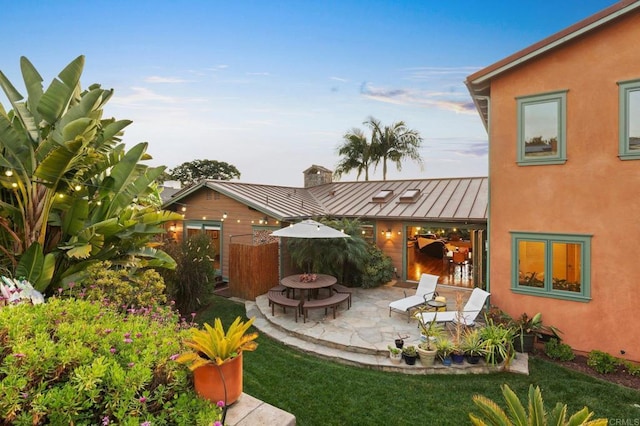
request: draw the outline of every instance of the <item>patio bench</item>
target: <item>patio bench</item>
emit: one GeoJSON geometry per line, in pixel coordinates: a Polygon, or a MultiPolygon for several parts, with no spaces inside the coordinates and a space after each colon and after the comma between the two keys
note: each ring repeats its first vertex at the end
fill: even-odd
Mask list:
{"type": "Polygon", "coordinates": [[[268,296],[269,302],[272,308],[272,316],[276,315],[275,314],[275,306],[277,305],[282,307],[285,314],[286,312],[286,308],[289,307],[294,308],[295,321],[297,322],[298,315],[302,301],[298,299],[293,299],[286,297],[283,293],[269,291],[268,296]]]}
{"type": "Polygon", "coordinates": [[[344,293],[349,295],[349,296],[347,300],[348,304],[348,308],[350,308],[352,304],[352,296],[353,290],[350,288],[340,284],[334,284],[332,287],[333,291],[337,293],[344,293]]]}
{"type": "Polygon", "coordinates": [[[344,302],[349,300],[350,294],[346,293],[336,293],[325,299],[317,299],[306,301],[302,304],[303,316],[303,320],[305,323],[308,314],[308,310],[310,309],[325,308],[325,314],[326,316],[329,308],[333,308],[333,318],[336,319],[336,311],[338,306],[344,302]]]}

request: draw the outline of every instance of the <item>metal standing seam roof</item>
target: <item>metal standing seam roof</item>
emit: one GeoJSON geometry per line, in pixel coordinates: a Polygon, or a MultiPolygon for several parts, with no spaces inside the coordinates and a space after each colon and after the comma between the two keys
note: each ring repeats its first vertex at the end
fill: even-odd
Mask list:
{"type": "Polygon", "coordinates": [[[409,220],[462,221],[467,220],[486,221],[488,209],[488,179],[484,177],[474,177],[470,178],[451,178],[408,180],[355,182],[336,182],[307,189],[326,208],[326,213],[333,216],[409,220]],[[373,202],[373,197],[383,190],[393,190],[393,195],[384,203],[373,202]],[[407,190],[420,190],[419,195],[411,202],[401,202],[400,199],[407,190]]]}
{"type": "Polygon", "coordinates": [[[335,182],[308,188],[301,188],[211,180],[203,181],[176,194],[166,205],[169,205],[204,186],[219,192],[281,221],[325,215],[379,219],[451,221],[486,221],[488,209],[488,177],[470,177],[468,178],[449,178],[406,180],[352,182],[335,182]],[[372,198],[382,190],[390,190],[394,193],[384,202],[374,202],[372,198]],[[400,198],[408,190],[418,190],[419,194],[410,202],[401,202],[400,198]]]}

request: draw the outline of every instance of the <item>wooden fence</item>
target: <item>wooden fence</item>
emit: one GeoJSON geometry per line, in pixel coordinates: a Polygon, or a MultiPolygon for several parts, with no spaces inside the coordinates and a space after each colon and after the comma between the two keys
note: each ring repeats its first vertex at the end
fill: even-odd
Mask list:
{"type": "Polygon", "coordinates": [[[229,291],[231,296],[241,298],[247,300],[254,300],[258,296],[266,293],[269,289],[279,283],[279,273],[278,242],[266,244],[257,245],[238,243],[231,243],[229,247],[229,291]]]}

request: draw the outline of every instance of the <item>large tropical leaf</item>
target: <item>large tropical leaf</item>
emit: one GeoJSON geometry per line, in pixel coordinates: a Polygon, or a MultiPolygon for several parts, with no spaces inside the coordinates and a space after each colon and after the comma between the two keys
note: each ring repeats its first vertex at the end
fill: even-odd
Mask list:
{"type": "Polygon", "coordinates": [[[51,281],[55,271],[56,261],[55,255],[53,253],[49,253],[44,256],[44,258],[40,275],[37,281],[33,282],[32,283],[35,289],[42,292],[48,287],[51,281]]]}
{"type": "MultiPolygon", "coordinates": [[[[40,117],[36,107],[39,103],[43,93],[43,89],[42,85],[43,79],[36,69],[26,57],[21,57],[20,64],[24,83],[27,90],[28,98],[28,104],[31,106],[30,111],[35,121],[36,125],[40,122],[40,117]]],[[[39,134],[36,126],[35,130],[35,134],[31,133],[31,129],[29,129],[33,140],[36,141],[39,134]]]]}
{"type": "Polygon", "coordinates": [[[16,269],[15,276],[19,278],[23,278],[32,283],[38,282],[43,269],[44,261],[44,256],[42,246],[38,243],[32,243],[20,258],[19,262],[16,269]]]}
{"type": "Polygon", "coordinates": [[[50,124],[54,124],[60,117],[69,104],[70,100],[74,93],[78,85],[84,64],[84,56],[81,55],[74,60],[58,75],[59,79],[54,79],[41,98],[37,108],[43,119],[50,124]]]}

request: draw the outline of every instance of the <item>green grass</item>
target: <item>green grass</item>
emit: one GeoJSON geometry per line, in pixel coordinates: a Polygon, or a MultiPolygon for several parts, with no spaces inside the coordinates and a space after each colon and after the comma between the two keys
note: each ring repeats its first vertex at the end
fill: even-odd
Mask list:
{"type": "MultiPolygon", "coordinates": [[[[469,425],[468,412],[477,412],[471,398],[475,394],[486,395],[505,408],[499,386],[506,382],[523,401],[530,384],[539,385],[542,390],[546,408],[550,409],[558,402],[567,403],[569,415],[587,405],[598,417],[614,419],[640,419],[640,409],[633,404],[640,404],[640,392],[602,381],[566,369],[540,359],[530,358],[530,376],[507,373],[484,375],[410,375],[383,372],[342,365],[319,359],[287,347],[261,334],[258,340],[259,346],[255,352],[244,353],[244,392],[295,415],[298,425],[366,425],[383,424],[406,425],[426,424],[439,425],[469,425]]],[[[199,322],[212,322],[214,317],[220,317],[226,328],[237,316],[246,317],[244,306],[222,298],[215,298],[212,304],[196,318],[199,322]]]]}

